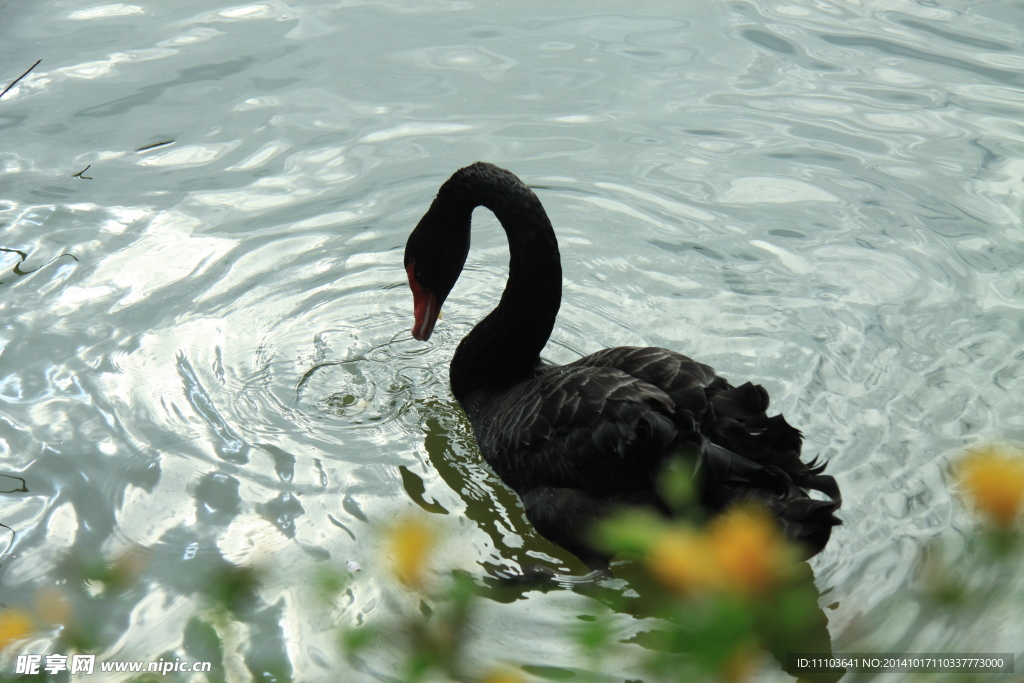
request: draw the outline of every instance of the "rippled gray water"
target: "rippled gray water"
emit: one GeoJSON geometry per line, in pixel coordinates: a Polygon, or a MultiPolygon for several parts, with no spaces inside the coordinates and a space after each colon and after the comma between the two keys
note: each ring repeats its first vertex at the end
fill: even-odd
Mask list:
{"type": "MultiPolygon", "coordinates": [[[[455,169],[481,158],[507,167],[536,188],[560,236],[566,297],[546,358],[560,363],[610,345],[661,345],[706,361],[731,380],[762,382],[789,421],[805,430],[807,452],[825,455],[844,492],[843,525],[813,565],[838,651],[855,645],[877,605],[912,583],[912,561],[923,542],[964,528],[967,519],[950,496],[945,468],[960,447],[984,438],[1024,439],[1024,223],[1024,6],[1015,2],[841,1],[688,3],[266,2],[221,6],[211,0],[133,5],[44,0],[2,6],[0,88],[42,57],[42,63],[0,99],[0,447],[4,474],[22,476],[28,490],[0,495],[6,552],[0,565],[4,605],[27,605],[34,590],[70,580],[63,554],[70,548],[112,557],[141,545],[154,557],[136,589],[95,615],[102,659],[149,659],[186,653],[185,624],[203,603],[202,576],[225,563],[263,567],[262,608],[224,637],[226,675],[234,681],[261,674],[261,652],[285,656],[295,680],[386,680],[397,664],[387,657],[345,663],[336,649],[336,627],[382,620],[410,598],[379,570],[377,539],[382,526],[420,507],[432,513],[444,541],[438,570],[484,575],[538,560],[579,572],[574,559],[535,536],[513,495],[483,468],[447,386],[447,363],[460,337],[498,300],[507,256],[495,219],[479,210],[471,260],[429,345],[410,339],[411,300],[401,265],[403,243],[440,184],[455,169]],[[326,605],[309,580],[319,566],[342,568],[351,560],[362,566],[345,597],[326,605]]],[[[541,677],[564,677],[584,666],[568,644],[567,625],[604,609],[586,596],[560,589],[484,606],[471,645],[472,662],[507,660],[541,677]]],[[[1022,628],[992,614],[964,627],[911,632],[911,621],[890,624],[892,642],[920,652],[985,647],[1024,657],[1022,628]]],[[[608,674],[636,678],[637,645],[622,645],[608,674]]],[[[43,628],[20,652],[51,652],[60,634],[43,628]]],[[[647,627],[639,619],[617,616],[622,639],[647,627]]]]}

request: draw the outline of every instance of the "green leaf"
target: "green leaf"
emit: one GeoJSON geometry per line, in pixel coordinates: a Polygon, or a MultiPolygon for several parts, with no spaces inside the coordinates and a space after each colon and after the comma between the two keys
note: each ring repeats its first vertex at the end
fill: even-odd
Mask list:
{"type": "Polygon", "coordinates": [[[647,510],[629,510],[601,522],[598,526],[595,539],[598,546],[610,552],[624,551],[644,554],[666,529],[668,525],[664,519],[647,510]]]}

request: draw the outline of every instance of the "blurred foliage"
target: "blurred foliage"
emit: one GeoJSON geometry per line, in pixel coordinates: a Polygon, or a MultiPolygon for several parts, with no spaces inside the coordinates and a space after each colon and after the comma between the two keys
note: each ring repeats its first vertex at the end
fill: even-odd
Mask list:
{"type": "MultiPolygon", "coordinates": [[[[628,560],[615,566],[631,590],[622,590],[622,581],[591,582],[586,589],[614,611],[655,617],[663,627],[633,640],[645,647],[645,683],[680,680],[738,682],[750,680],[770,652],[785,670],[787,653],[831,652],[831,643],[811,570],[767,513],[757,507],[739,506],[705,523],[693,501],[692,473],[673,464],[661,486],[680,515],[675,521],[643,511],[628,511],[600,525],[594,541],[628,560]],[[688,664],[680,668],[680,653],[688,664]]],[[[1021,599],[1011,588],[1024,558],[1021,517],[1024,506],[1024,452],[1014,446],[994,444],[972,449],[951,469],[952,483],[981,523],[952,545],[947,539],[920,549],[915,584],[875,611],[878,622],[862,625],[871,652],[895,651],[903,642],[871,642],[872,632],[906,600],[928,608],[917,620],[927,624],[979,616],[998,603],[1018,615],[1021,599]]],[[[409,516],[382,533],[381,555],[405,599],[391,623],[341,627],[338,640],[341,656],[355,661],[376,649],[405,654],[394,670],[402,683],[453,681],[460,683],[522,683],[534,679],[535,667],[496,663],[493,667],[469,666],[466,648],[482,594],[494,599],[494,586],[459,572],[444,575],[432,568],[438,535],[423,519],[409,516]]],[[[145,576],[152,559],[146,549],[132,549],[109,561],[69,554],[61,572],[70,579],[25,595],[8,596],[0,613],[0,648],[7,662],[22,645],[45,634],[55,635],[53,651],[64,654],[101,652],[111,638],[98,625],[128,597],[146,591],[145,576]]],[[[238,623],[251,622],[265,605],[258,597],[264,573],[224,562],[210,571],[198,596],[201,606],[187,622],[180,647],[162,657],[214,662],[210,674],[197,676],[144,674],[131,680],[226,680],[231,649],[226,644],[238,623]]],[[[584,618],[566,629],[591,671],[600,672],[618,636],[607,617],[584,618]]],[[[285,651],[269,650],[245,655],[255,680],[291,681],[293,672],[285,651]]],[[[309,584],[327,606],[353,583],[359,566],[318,572],[309,584]]],[[[991,675],[927,674],[929,682],[988,680],[991,675]]],[[[801,673],[801,680],[836,681],[843,672],[801,673]]],[[[550,577],[518,577],[519,591],[532,589],[530,580],[552,583],[550,577]]],[[[30,680],[4,671],[0,680],[30,680]]],[[[875,674],[851,674],[850,680],[870,680],[875,674]]]]}

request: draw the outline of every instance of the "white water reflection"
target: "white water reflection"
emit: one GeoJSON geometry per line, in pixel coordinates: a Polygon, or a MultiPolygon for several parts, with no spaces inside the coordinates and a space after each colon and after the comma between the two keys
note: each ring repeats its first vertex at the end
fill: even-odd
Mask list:
{"type": "Polygon", "coordinates": [[[74,11],[67,15],[69,19],[78,20],[98,19],[107,17],[124,16],[146,13],[141,7],[134,5],[127,5],[118,3],[93,7],[88,9],[78,10],[74,11]]]}

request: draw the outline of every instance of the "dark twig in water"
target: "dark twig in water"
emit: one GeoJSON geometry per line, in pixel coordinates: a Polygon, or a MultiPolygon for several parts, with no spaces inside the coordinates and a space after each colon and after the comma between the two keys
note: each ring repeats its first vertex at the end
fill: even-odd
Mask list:
{"type": "MultiPolygon", "coordinates": [[[[139,153],[167,145],[174,143],[176,141],[172,139],[170,140],[166,140],[150,144],[137,148],[132,152],[139,153]]],[[[72,176],[73,178],[86,179],[90,180],[94,178],[83,175],[91,166],[91,164],[72,176]]],[[[124,153],[118,156],[124,156],[124,153]]]]}
{"type": "Polygon", "coordinates": [[[40,58],[30,67],[22,74],[3,90],[0,94],[0,98],[13,88],[17,83],[31,72],[43,59],[40,58]]]}
{"type": "Polygon", "coordinates": [[[12,475],[0,474],[0,476],[17,480],[22,483],[19,488],[4,491],[0,491],[0,493],[28,492],[26,484],[25,479],[12,475]]]}
{"type": "MultiPolygon", "coordinates": [[[[46,263],[33,269],[27,271],[21,270],[21,266],[27,258],[28,254],[22,250],[0,247],[1,252],[16,253],[21,256],[21,260],[14,266],[13,271],[15,274],[21,276],[30,274],[51,263],[57,259],[64,256],[69,256],[77,262],[80,260],[72,254],[68,253],[63,253],[55,257],[46,263]]],[[[11,476],[9,475],[1,475],[4,476],[11,476]]]]}
{"type": "Polygon", "coordinates": [[[163,141],[154,143],[135,149],[134,152],[138,153],[166,145],[171,144],[176,141],[172,140],[167,140],[163,141]]]}

